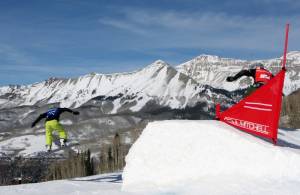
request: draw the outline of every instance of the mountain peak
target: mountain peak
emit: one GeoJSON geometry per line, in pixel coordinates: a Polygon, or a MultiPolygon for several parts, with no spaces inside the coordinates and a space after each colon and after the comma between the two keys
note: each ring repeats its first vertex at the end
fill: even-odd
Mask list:
{"type": "Polygon", "coordinates": [[[300,58],[300,51],[291,51],[287,53],[287,57],[290,58],[300,58]]]}
{"type": "Polygon", "coordinates": [[[155,61],[148,66],[147,65],[146,69],[151,68],[158,68],[169,67],[170,65],[164,61],[162,60],[157,60],[155,61]]]}
{"type": "Polygon", "coordinates": [[[152,64],[153,65],[167,65],[169,64],[164,61],[159,59],[159,60],[154,61],[152,64]]]}
{"type": "Polygon", "coordinates": [[[202,54],[198,56],[197,55],[196,60],[204,61],[213,62],[221,61],[220,60],[221,58],[220,57],[215,55],[202,54]]]}
{"type": "Polygon", "coordinates": [[[215,55],[207,54],[203,53],[205,54],[201,54],[197,57],[201,57],[205,58],[206,57],[219,58],[219,56],[215,55]]]}
{"type": "Polygon", "coordinates": [[[57,82],[61,80],[65,80],[63,78],[51,77],[46,80],[45,81],[46,86],[47,85],[51,85],[53,83],[57,82]]]}

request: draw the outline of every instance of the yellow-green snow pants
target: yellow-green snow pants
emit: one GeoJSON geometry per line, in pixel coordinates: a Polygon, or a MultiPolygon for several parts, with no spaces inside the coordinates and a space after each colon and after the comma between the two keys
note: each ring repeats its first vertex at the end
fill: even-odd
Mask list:
{"type": "Polygon", "coordinates": [[[59,138],[62,139],[67,139],[67,135],[61,124],[56,120],[49,120],[51,121],[46,121],[45,125],[46,131],[46,145],[47,145],[51,146],[52,144],[53,139],[52,137],[52,133],[53,131],[57,131],[59,134],[59,138]]]}

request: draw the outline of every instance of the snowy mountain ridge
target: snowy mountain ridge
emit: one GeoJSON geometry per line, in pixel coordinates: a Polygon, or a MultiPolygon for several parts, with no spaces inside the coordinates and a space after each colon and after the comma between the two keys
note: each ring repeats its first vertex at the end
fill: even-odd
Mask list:
{"type": "MultiPolygon", "coordinates": [[[[189,61],[176,66],[177,70],[191,77],[201,84],[209,85],[215,88],[220,88],[225,89],[230,91],[235,90],[239,88],[246,88],[252,81],[248,78],[243,78],[235,82],[226,82],[226,77],[233,75],[240,71],[242,69],[248,69],[251,64],[259,62],[263,63],[268,70],[275,74],[280,70],[282,57],[278,58],[262,60],[257,60],[249,61],[237,59],[227,58],[222,58],[218,56],[208,55],[201,55],[189,61]]],[[[285,94],[289,94],[296,90],[300,88],[300,51],[292,51],[287,54],[287,72],[285,80],[284,91],[285,94]]]]}
{"type": "MultiPolygon", "coordinates": [[[[189,61],[174,67],[161,60],[158,60],[144,68],[133,72],[108,74],[91,73],[80,77],[67,79],[51,78],[45,81],[25,86],[12,86],[0,87],[0,108],[9,108],[29,105],[42,105],[55,103],[59,103],[61,107],[71,107],[76,108],[86,104],[96,103],[106,107],[105,113],[117,113],[125,110],[134,112],[139,111],[151,104],[155,104],[163,107],[167,107],[179,109],[194,105],[200,102],[205,102],[209,104],[213,104],[215,99],[223,95],[206,86],[220,89],[233,90],[246,88],[252,81],[248,78],[243,78],[235,82],[226,82],[226,77],[234,74],[244,68],[249,68],[249,65],[255,62],[261,62],[274,73],[279,72],[281,58],[251,61],[227,58],[222,58],[218,56],[208,55],[201,55],[189,61]]],[[[287,59],[287,72],[284,89],[284,93],[287,95],[300,88],[300,51],[288,52],[287,59]]]]}
{"type": "Polygon", "coordinates": [[[140,111],[145,105],[151,101],[155,101],[158,105],[165,106],[172,108],[185,108],[187,105],[192,106],[202,99],[210,97],[198,95],[202,91],[206,89],[191,78],[181,73],[163,61],[159,60],[142,69],[134,72],[127,73],[105,74],[90,74],[82,76],[76,79],[63,79],[51,78],[45,81],[26,86],[14,87],[4,87],[0,88],[0,108],[7,108],[28,105],[40,105],[58,103],[63,107],[78,107],[90,102],[95,98],[99,99],[104,98],[111,100],[111,109],[106,113],[116,113],[126,107],[133,111],[140,111]]]}

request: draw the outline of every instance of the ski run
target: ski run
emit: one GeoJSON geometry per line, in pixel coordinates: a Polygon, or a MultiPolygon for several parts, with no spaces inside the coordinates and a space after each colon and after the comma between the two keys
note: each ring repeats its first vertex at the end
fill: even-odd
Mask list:
{"type": "Polygon", "coordinates": [[[267,141],[245,133],[219,121],[208,120],[195,121],[181,120],[150,122],[139,138],[131,148],[126,158],[126,166],[123,172],[99,175],[88,177],[46,182],[42,183],[0,187],[0,195],[15,195],[19,194],[26,195],[48,195],[59,194],[68,195],[75,194],[79,195],[102,194],[116,195],[141,194],[155,194],[159,195],[170,194],[213,194],[228,195],[237,194],[241,195],[246,194],[256,195],[267,194],[277,195],[300,194],[300,130],[288,129],[279,129],[278,142],[277,146],[267,141]]]}

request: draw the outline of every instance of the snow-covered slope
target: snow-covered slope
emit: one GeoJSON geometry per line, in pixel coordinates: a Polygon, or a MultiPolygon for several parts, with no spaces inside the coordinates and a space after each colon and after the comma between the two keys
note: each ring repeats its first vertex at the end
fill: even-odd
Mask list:
{"type": "Polygon", "coordinates": [[[132,147],[126,159],[126,166],[123,173],[123,187],[124,191],[155,190],[159,189],[175,191],[179,190],[188,194],[189,190],[196,190],[198,194],[293,194],[293,192],[299,193],[300,177],[300,169],[299,165],[300,161],[299,142],[298,145],[293,145],[284,133],[280,136],[279,147],[265,141],[235,129],[222,122],[216,121],[164,121],[150,123],[143,132],[140,137],[132,147]]]}
{"type": "MultiPolygon", "coordinates": [[[[235,90],[239,88],[246,88],[251,82],[251,80],[245,78],[235,82],[226,82],[226,77],[235,74],[239,71],[244,68],[249,68],[249,65],[256,62],[262,62],[266,68],[270,70],[275,74],[279,70],[282,57],[273,59],[250,61],[236,59],[222,58],[217,56],[207,55],[201,55],[197,57],[176,67],[178,71],[183,73],[191,77],[201,84],[206,84],[216,88],[222,88],[230,91],[235,90]]],[[[300,51],[292,51],[287,54],[287,71],[284,88],[284,93],[289,94],[294,91],[300,88],[300,51]]]]}
{"type": "MultiPolygon", "coordinates": [[[[45,136],[44,134],[41,134],[37,135],[26,135],[13,137],[13,138],[2,141],[0,141],[0,148],[3,153],[0,153],[0,157],[3,156],[12,157],[16,156],[31,157],[36,157],[40,154],[44,153],[45,151],[45,136]]],[[[63,156],[64,151],[59,147],[58,143],[53,143],[52,148],[53,152],[52,157],[57,156],[57,157],[62,156],[63,156]]],[[[70,140],[69,139],[68,145],[72,150],[77,151],[77,148],[76,148],[78,141],[70,140]]]]}
{"type": "Polygon", "coordinates": [[[81,178],[77,178],[69,180],[61,180],[41,183],[35,184],[30,184],[14,186],[4,186],[0,187],[0,195],[16,195],[20,194],[25,195],[56,195],[54,194],[61,195],[92,195],[96,194],[103,195],[127,195],[136,194],[131,192],[126,193],[121,191],[122,182],[121,173],[116,173],[110,174],[97,175],[89,177],[81,178]]]}
{"type": "Polygon", "coordinates": [[[54,103],[59,103],[63,107],[78,107],[86,103],[94,98],[111,100],[113,104],[111,110],[107,113],[115,113],[124,107],[128,108],[132,111],[138,111],[144,107],[149,101],[153,101],[159,105],[163,106],[167,106],[171,108],[182,108],[188,105],[193,105],[203,98],[197,95],[205,88],[197,83],[191,78],[177,71],[166,63],[159,60],[150,65],[145,68],[135,72],[128,73],[104,75],[105,74],[91,74],[80,77],[76,79],[57,79],[53,78],[43,82],[25,86],[16,87],[16,86],[0,88],[0,108],[7,108],[15,106],[30,105],[40,105],[54,103]]]}
{"type": "Polygon", "coordinates": [[[0,194],[11,195],[21,194],[26,195],[45,195],[62,194],[66,195],[77,194],[81,195],[100,194],[114,195],[145,194],[161,195],[170,194],[195,195],[201,194],[220,195],[230,195],[234,194],[247,195],[276,194],[276,195],[299,194],[300,176],[300,130],[280,130],[278,146],[272,144],[235,129],[218,121],[166,121],[149,123],[143,133],[131,149],[126,159],[127,163],[123,173],[123,180],[120,173],[97,175],[89,177],[13,186],[0,186],[0,194]]]}
{"type": "MultiPolygon", "coordinates": [[[[190,76],[200,83],[204,84],[208,84],[214,87],[219,88],[232,89],[236,89],[239,87],[239,83],[225,83],[226,76],[238,71],[242,68],[247,66],[247,61],[242,60],[238,60],[209,55],[201,55],[197,57],[176,67],[178,71],[190,76]]],[[[245,85],[241,85],[241,87],[245,87],[245,85]]]]}

